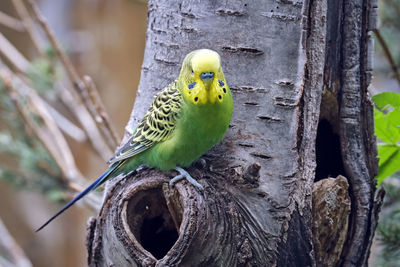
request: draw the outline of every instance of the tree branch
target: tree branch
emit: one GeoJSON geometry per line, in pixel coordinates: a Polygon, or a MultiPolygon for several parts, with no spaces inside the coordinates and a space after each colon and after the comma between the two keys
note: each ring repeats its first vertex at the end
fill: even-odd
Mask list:
{"type": "Polygon", "coordinates": [[[29,60],[28,62],[19,51],[5,38],[3,34],[0,33],[0,55],[8,59],[11,64],[13,68],[19,72],[25,72],[28,68],[30,65],[29,60]]]}
{"type": "MultiPolygon", "coordinates": [[[[55,87],[60,89],[58,91],[61,99],[78,120],[85,131],[92,147],[106,162],[109,159],[115,146],[111,148],[110,147],[100,132],[96,125],[96,123],[93,118],[101,116],[95,114],[95,107],[91,103],[86,106],[82,103],[81,99],[74,90],[70,90],[68,86],[64,86],[60,81],[55,81],[55,87]]],[[[0,53],[8,59],[13,69],[17,70],[20,73],[25,75],[31,65],[19,51],[0,33],[0,53]]],[[[111,136],[107,131],[105,136],[111,136]]],[[[108,126],[112,128],[110,121],[108,126]]],[[[88,96],[85,100],[89,101],[88,96]]]]}
{"type": "Polygon", "coordinates": [[[116,145],[119,141],[111,122],[105,114],[104,109],[104,105],[102,104],[96,88],[92,80],[87,78],[85,83],[81,78],[66,54],[63,51],[58,41],[55,37],[45,19],[41,14],[37,6],[33,0],[27,0],[28,3],[33,12],[35,18],[41,26],[50,42],[54,48],[72,83],[77,93],[90,113],[97,123],[105,125],[100,128],[108,142],[106,142],[111,150],[115,149],[116,145]],[[99,120],[96,118],[102,118],[99,120]]]}
{"type": "Polygon", "coordinates": [[[16,19],[1,11],[0,12],[0,24],[17,31],[21,32],[26,30],[23,23],[17,19],[16,19]]]}
{"type": "Polygon", "coordinates": [[[381,44],[384,54],[388,61],[391,67],[393,74],[399,85],[400,87],[400,74],[398,70],[398,68],[390,51],[390,50],[387,45],[386,42],[380,32],[379,29],[374,29],[373,31],[375,34],[379,43],[381,44]]]}
{"type": "Polygon", "coordinates": [[[109,117],[102,102],[95,84],[90,76],[86,75],[82,78],[85,84],[88,91],[88,95],[91,102],[95,110],[92,115],[95,116],[95,120],[98,124],[103,133],[111,148],[116,148],[119,144],[120,140],[121,140],[113,126],[109,117]]]}
{"type": "Polygon", "coordinates": [[[0,250],[1,248],[0,255],[0,264],[4,266],[13,266],[26,267],[30,267],[33,265],[30,261],[26,256],[24,252],[14,239],[10,234],[0,218],[0,250]],[[12,260],[6,265],[4,261],[9,261],[7,260],[12,260]]]}
{"type": "Polygon", "coordinates": [[[35,25],[23,1],[24,0],[12,0],[12,2],[22,22],[32,41],[33,46],[39,55],[43,55],[43,51],[45,46],[44,42],[41,37],[39,33],[35,27],[35,25]]]}
{"type": "MultiPolygon", "coordinates": [[[[23,84],[23,82],[4,69],[0,73],[1,80],[2,79],[12,101],[27,125],[32,129],[35,134],[55,161],[62,173],[63,182],[73,190],[77,189],[77,184],[85,184],[86,180],[77,168],[72,154],[67,143],[53,119],[47,111],[42,99],[36,94],[34,90],[23,84]],[[31,114],[35,114],[44,122],[41,124],[32,119],[31,114]],[[23,104],[20,102],[25,99],[27,103],[23,104]]],[[[93,195],[89,197],[97,203],[101,202],[100,199],[93,195]]],[[[97,208],[99,204],[96,205],[97,208]]]]}

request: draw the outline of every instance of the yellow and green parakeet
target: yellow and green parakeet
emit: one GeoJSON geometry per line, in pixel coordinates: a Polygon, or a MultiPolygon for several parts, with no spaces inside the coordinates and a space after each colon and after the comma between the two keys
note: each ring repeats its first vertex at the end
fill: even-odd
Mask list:
{"type": "Polygon", "coordinates": [[[67,204],[36,231],[43,228],[77,201],[91,191],[96,189],[106,181],[121,174],[126,174],[142,165],[165,171],[176,169],[180,174],[170,180],[171,185],[184,177],[191,183],[199,188],[203,187],[182,168],[190,166],[193,162],[219,142],[221,141],[229,126],[233,110],[232,93],[227,85],[221,65],[220,57],[217,52],[207,49],[201,49],[190,52],[185,58],[178,78],[157,94],[151,106],[126,144],[121,147],[109,161],[110,167],[88,187],[67,204]]]}

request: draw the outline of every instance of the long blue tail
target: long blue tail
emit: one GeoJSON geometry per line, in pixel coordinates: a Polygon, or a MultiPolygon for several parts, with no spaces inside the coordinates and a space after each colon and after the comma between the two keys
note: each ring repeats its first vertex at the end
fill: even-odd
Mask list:
{"type": "Polygon", "coordinates": [[[116,163],[105,172],[84,190],[80,193],[72,200],[68,203],[60,210],[39,228],[35,231],[37,232],[41,230],[45,227],[56,218],[84,196],[93,190],[94,190],[104,183],[109,177],[108,177],[110,173],[116,169],[120,164],[116,163]]]}

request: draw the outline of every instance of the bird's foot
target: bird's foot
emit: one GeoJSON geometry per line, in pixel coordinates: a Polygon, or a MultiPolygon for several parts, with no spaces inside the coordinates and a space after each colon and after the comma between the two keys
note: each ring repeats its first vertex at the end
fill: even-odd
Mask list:
{"type": "Polygon", "coordinates": [[[170,185],[172,186],[178,181],[184,178],[193,185],[199,188],[199,189],[203,189],[203,186],[199,183],[192,177],[191,177],[189,173],[183,169],[179,167],[176,167],[175,170],[179,172],[179,175],[176,176],[172,178],[169,182],[170,185]]]}

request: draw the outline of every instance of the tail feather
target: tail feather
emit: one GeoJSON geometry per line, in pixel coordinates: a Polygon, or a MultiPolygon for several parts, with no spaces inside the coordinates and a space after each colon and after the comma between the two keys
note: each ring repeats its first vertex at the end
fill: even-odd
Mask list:
{"type": "Polygon", "coordinates": [[[70,207],[87,194],[93,190],[94,190],[104,183],[109,177],[109,174],[117,168],[120,164],[114,164],[114,166],[113,166],[106,171],[84,190],[80,193],[72,200],[68,203],[60,210],[53,216],[34,232],[38,232],[41,230],[45,227],[56,218],[70,207]]]}

